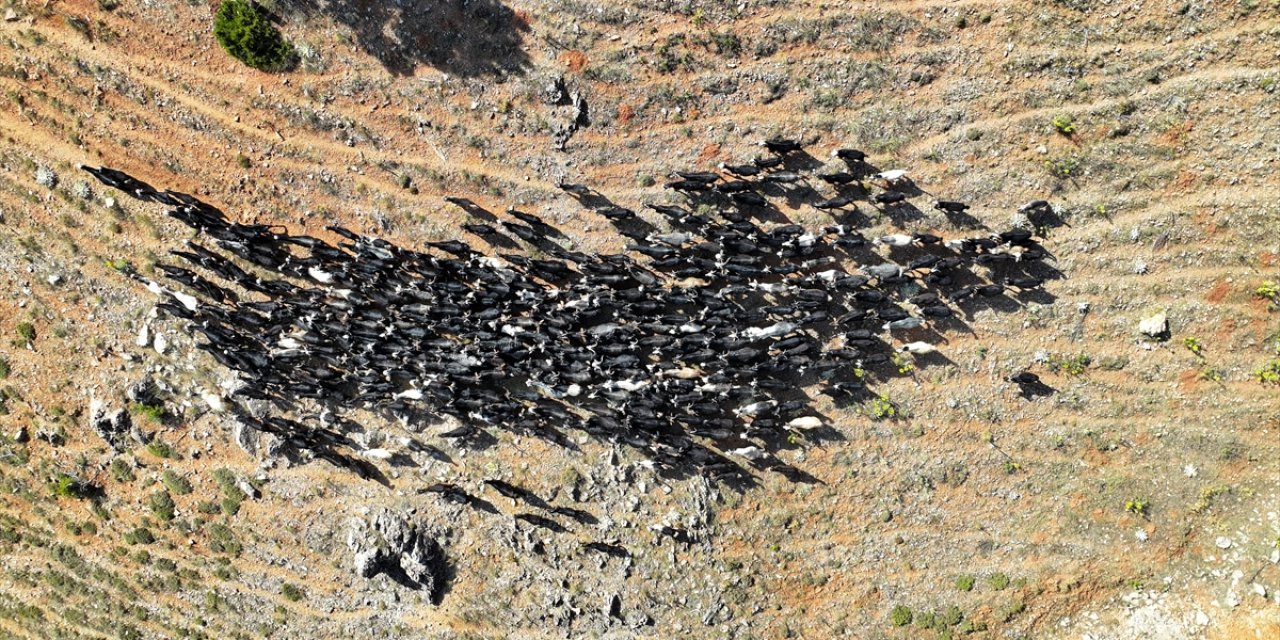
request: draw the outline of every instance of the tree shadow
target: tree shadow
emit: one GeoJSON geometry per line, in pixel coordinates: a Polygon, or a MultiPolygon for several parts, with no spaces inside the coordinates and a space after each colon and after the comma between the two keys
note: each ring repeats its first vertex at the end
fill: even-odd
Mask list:
{"type": "Polygon", "coordinates": [[[409,76],[424,65],[461,77],[499,77],[510,74],[523,74],[531,65],[530,57],[522,50],[524,34],[531,31],[527,19],[498,0],[399,0],[395,2],[359,0],[286,0],[280,4],[287,8],[313,15],[324,15],[351,30],[354,44],[376,59],[393,75],[409,76]]]}

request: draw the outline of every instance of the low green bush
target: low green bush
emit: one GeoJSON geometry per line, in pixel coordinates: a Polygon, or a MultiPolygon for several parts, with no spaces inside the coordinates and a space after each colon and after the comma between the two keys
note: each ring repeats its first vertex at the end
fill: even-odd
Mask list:
{"type": "Polygon", "coordinates": [[[225,51],[234,58],[252,67],[262,70],[282,70],[291,67],[296,61],[296,55],[293,48],[264,14],[260,12],[256,5],[246,0],[223,0],[215,15],[214,36],[225,51]]]}

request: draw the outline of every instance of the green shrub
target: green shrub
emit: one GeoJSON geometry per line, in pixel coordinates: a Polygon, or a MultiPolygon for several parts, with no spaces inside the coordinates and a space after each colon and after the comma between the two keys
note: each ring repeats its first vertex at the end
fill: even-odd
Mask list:
{"type": "Polygon", "coordinates": [[[868,403],[868,412],[871,417],[875,419],[886,419],[896,417],[898,412],[896,406],[884,395],[880,395],[868,403]]]}
{"type": "Polygon", "coordinates": [[[251,167],[251,163],[250,159],[242,154],[238,154],[236,158],[236,163],[240,168],[247,169],[251,167]]]}
{"type": "Polygon", "coordinates": [[[154,440],[146,446],[146,450],[153,455],[160,458],[169,458],[173,456],[172,448],[161,440],[154,440]]]}
{"type": "Polygon", "coordinates": [[[1144,517],[1149,513],[1149,503],[1145,498],[1135,497],[1127,501],[1125,505],[1125,511],[1144,517]]]}
{"type": "Polygon", "coordinates": [[[210,541],[209,543],[210,549],[217,553],[225,553],[231,555],[238,555],[242,549],[241,545],[236,539],[230,528],[222,524],[214,523],[209,525],[207,532],[210,541]]]}
{"type": "Polygon", "coordinates": [[[1263,299],[1275,301],[1280,299],[1280,289],[1274,281],[1265,281],[1254,290],[1254,296],[1263,299]]]}
{"type": "Polygon", "coordinates": [[[11,367],[10,363],[8,359],[0,355],[0,379],[6,378],[10,375],[11,371],[11,367]]]}
{"type": "Polygon", "coordinates": [[[939,621],[946,626],[957,626],[964,618],[964,614],[958,606],[952,605],[945,610],[939,617],[939,621]]]}
{"type": "Polygon", "coordinates": [[[1081,162],[1079,157],[1072,155],[1058,158],[1050,159],[1044,161],[1044,165],[1047,171],[1054,177],[1062,179],[1070,178],[1078,172],[1081,162]]]}
{"type": "Polygon", "coordinates": [[[1077,130],[1072,118],[1068,115],[1060,115],[1053,118],[1052,123],[1057,132],[1065,136],[1069,136],[1077,130]]]}
{"type": "Polygon", "coordinates": [[[913,614],[910,608],[904,605],[898,605],[893,608],[891,612],[891,621],[896,626],[905,626],[911,623],[913,618],[913,614]]]}
{"type": "Polygon", "coordinates": [[[113,478],[119,482],[131,482],[136,478],[131,466],[121,458],[115,458],[110,465],[110,471],[113,478]]]}
{"type": "Polygon", "coordinates": [[[54,496],[81,499],[87,496],[89,490],[88,486],[68,474],[62,473],[58,473],[50,484],[50,491],[54,496]]]}
{"type": "Polygon", "coordinates": [[[967,575],[958,577],[955,583],[956,589],[967,592],[972,591],[975,584],[975,578],[972,576],[967,575]]]}
{"type": "Polygon", "coordinates": [[[22,342],[26,343],[30,343],[34,341],[36,337],[36,332],[32,323],[28,322],[22,322],[17,325],[16,330],[18,335],[22,342]]]}
{"type": "Polygon", "coordinates": [[[1184,346],[1196,356],[1202,356],[1203,346],[1199,339],[1194,336],[1186,336],[1183,342],[1184,346]]]}
{"type": "Polygon", "coordinates": [[[1025,603],[1016,600],[1005,603],[997,607],[995,611],[995,615],[998,620],[1003,623],[1007,623],[1025,610],[1025,603]]]}
{"type": "Polygon", "coordinates": [[[139,403],[134,402],[130,406],[130,410],[133,414],[145,417],[151,421],[157,423],[161,422],[165,411],[163,405],[155,404],[156,405],[139,403]]]}
{"type": "Polygon", "coordinates": [[[237,514],[242,503],[248,496],[237,486],[234,473],[224,468],[220,468],[213,471],[213,475],[223,494],[220,504],[222,511],[229,516],[233,516],[237,514]]]}
{"type": "Polygon", "coordinates": [[[162,483],[173,493],[179,495],[185,495],[191,493],[192,487],[189,481],[170,470],[165,470],[162,476],[162,483]]]}
{"type": "Polygon", "coordinates": [[[1048,364],[1049,368],[1055,372],[1061,371],[1073,376],[1077,376],[1083,374],[1092,363],[1091,357],[1083,353],[1070,356],[1066,356],[1054,355],[1050,357],[1048,364]]]}
{"type": "Polygon", "coordinates": [[[127,532],[124,536],[124,540],[128,545],[145,544],[151,544],[155,542],[155,538],[151,531],[145,527],[139,527],[127,532]]]}
{"type": "Polygon", "coordinates": [[[248,0],[224,0],[216,12],[214,30],[215,38],[227,53],[238,60],[252,67],[263,70],[281,70],[292,66],[296,60],[294,49],[262,13],[248,0]]]}
{"type": "Polygon", "coordinates": [[[153,514],[162,521],[167,522],[172,521],[175,516],[176,506],[168,491],[160,490],[150,495],[148,499],[148,506],[153,514]]]}
{"type": "Polygon", "coordinates": [[[1253,372],[1255,378],[1261,383],[1280,384],[1280,359],[1277,359],[1258,369],[1253,372]]]}
{"type": "Polygon", "coordinates": [[[989,576],[987,580],[988,584],[993,590],[999,591],[1008,587],[1010,583],[1010,580],[1008,576],[1002,572],[998,572],[989,576]]]}

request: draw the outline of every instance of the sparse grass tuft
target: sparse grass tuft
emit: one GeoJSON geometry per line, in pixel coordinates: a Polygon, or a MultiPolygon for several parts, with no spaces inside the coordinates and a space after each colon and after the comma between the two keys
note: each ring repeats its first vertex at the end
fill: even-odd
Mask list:
{"type": "Polygon", "coordinates": [[[170,470],[165,470],[162,476],[162,482],[170,492],[179,495],[185,495],[191,493],[192,487],[189,481],[170,470]]]}
{"type": "Polygon", "coordinates": [[[51,493],[56,497],[61,497],[77,499],[84,499],[89,493],[89,487],[72,476],[65,473],[58,473],[49,485],[51,493]]]}
{"type": "Polygon", "coordinates": [[[1070,137],[1076,130],[1076,126],[1072,118],[1068,115],[1060,115],[1053,118],[1052,125],[1059,134],[1070,137]]]}
{"type": "Polygon", "coordinates": [[[115,458],[111,463],[109,468],[112,476],[116,481],[124,483],[133,481],[135,476],[131,466],[121,458],[115,458]]]}
{"type": "Polygon", "coordinates": [[[1080,353],[1072,356],[1052,355],[1048,361],[1048,365],[1050,369],[1056,372],[1063,372],[1069,375],[1076,376],[1083,374],[1092,363],[1091,357],[1084,353],[1080,353]]]}
{"type": "Polygon", "coordinates": [[[881,395],[869,402],[867,407],[868,415],[874,419],[881,420],[895,418],[898,414],[898,409],[888,397],[889,396],[881,395]]]}
{"type": "Polygon", "coordinates": [[[1195,355],[1199,357],[1203,357],[1203,347],[1201,342],[1196,336],[1186,336],[1183,341],[1184,346],[1195,355]]]}
{"type": "Polygon", "coordinates": [[[914,617],[911,609],[904,605],[898,605],[893,608],[891,612],[891,621],[896,626],[905,626],[911,623],[914,617]]]}
{"type": "Polygon", "coordinates": [[[140,403],[132,403],[129,408],[133,414],[145,417],[152,422],[157,423],[161,422],[165,411],[163,405],[152,405],[140,403]]]}
{"type": "Polygon", "coordinates": [[[173,454],[172,448],[167,444],[157,439],[146,445],[147,452],[159,458],[171,458],[173,454]]]}
{"type": "Polygon", "coordinates": [[[1257,381],[1264,384],[1280,384],[1280,359],[1276,359],[1258,369],[1254,370],[1253,374],[1257,381]]]}
{"type": "Polygon", "coordinates": [[[155,538],[151,531],[145,527],[139,527],[127,532],[124,536],[124,540],[128,545],[147,544],[151,544],[155,542],[155,538]]]}
{"type": "Polygon", "coordinates": [[[1149,514],[1149,503],[1147,499],[1139,497],[1133,497],[1125,503],[1125,511],[1129,512],[1144,518],[1149,514]]]}
{"type": "Polygon", "coordinates": [[[160,490],[151,494],[148,499],[148,506],[152,513],[163,522],[171,522],[174,518],[176,514],[176,506],[168,491],[164,490],[160,490]]]}
{"type": "Polygon", "coordinates": [[[293,602],[297,602],[303,599],[304,593],[300,587],[291,583],[284,583],[281,588],[281,594],[287,599],[293,602]]]}

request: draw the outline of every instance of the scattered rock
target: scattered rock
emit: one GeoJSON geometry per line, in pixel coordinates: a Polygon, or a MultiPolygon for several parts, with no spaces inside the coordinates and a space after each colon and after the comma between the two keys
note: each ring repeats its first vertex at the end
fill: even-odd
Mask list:
{"type": "Polygon", "coordinates": [[[1154,315],[1140,321],[1139,328],[1140,333],[1155,339],[1163,341],[1168,339],[1170,335],[1166,312],[1162,311],[1154,315]]]}
{"type": "Polygon", "coordinates": [[[256,456],[259,442],[259,434],[257,430],[240,420],[235,420],[232,425],[232,439],[239,447],[251,456],[256,456]]]}
{"type": "Polygon", "coordinates": [[[402,515],[388,510],[381,510],[364,519],[353,520],[346,542],[353,553],[355,570],[362,577],[371,578],[381,573],[409,588],[427,592],[433,603],[438,603],[446,577],[447,566],[443,551],[436,541],[402,515]]]}
{"type": "Polygon", "coordinates": [[[1232,546],[1232,542],[1230,538],[1225,536],[1221,536],[1216,539],[1215,543],[1217,547],[1223,549],[1227,549],[1232,546]]]}
{"type": "Polygon", "coordinates": [[[106,441],[116,452],[123,452],[128,448],[127,439],[133,426],[132,421],[128,413],[122,409],[110,411],[103,402],[93,398],[90,403],[89,418],[89,425],[92,430],[106,441]]]}
{"type": "Polygon", "coordinates": [[[545,87],[543,94],[543,101],[547,104],[553,106],[562,106],[570,103],[570,96],[563,76],[556,78],[545,87]]]}
{"type": "Polygon", "coordinates": [[[5,11],[4,17],[4,21],[9,22],[18,21],[18,15],[14,9],[10,8],[5,11]]]}
{"type": "Polygon", "coordinates": [[[260,498],[261,494],[257,487],[255,486],[245,478],[236,478],[236,485],[244,494],[252,499],[256,500],[260,498]]]}
{"type": "Polygon", "coordinates": [[[14,433],[13,432],[12,438],[14,442],[19,444],[28,442],[30,439],[29,431],[26,425],[20,425],[14,433]]]}
{"type": "Polygon", "coordinates": [[[132,385],[127,389],[125,394],[127,399],[131,402],[151,406],[161,406],[163,403],[159,396],[160,391],[150,375],[144,377],[132,385]]]}
{"type": "Polygon", "coordinates": [[[153,347],[157,353],[164,354],[169,346],[168,340],[162,335],[164,334],[157,333],[155,337],[153,347]]]}
{"type": "Polygon", "coordinates": [[[225,410],[225,404],[220,396],[216,394],[208,392],[202,392],[200,395],[202,400],[203,400],[212,412],[221,412],[225,410]]]}

